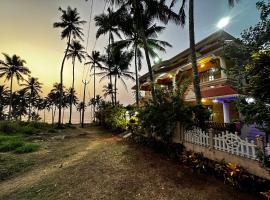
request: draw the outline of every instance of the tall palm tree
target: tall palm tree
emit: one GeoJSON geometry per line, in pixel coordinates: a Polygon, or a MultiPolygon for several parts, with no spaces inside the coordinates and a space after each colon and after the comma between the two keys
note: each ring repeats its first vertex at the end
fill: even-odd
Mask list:
{"type": "Polygon", "coordinates": [[[8,120],[10,120],[11,116],[12,99],[13,79],[15,75],[15,77],[18,83],[21,81],[25,80],[24,79],[23,75],[28,75],[30,74],[30,70],[25,66],[23,65],[27,62],[16,55],[10,56],[7,54],[3,53],[5,60],[0,60],[0,78],[3,77],[5,77],[5,81],[8,80],[10,80],[10,96],[9,105],[8,120]]]}
{"type": "Polygon", "coordinates": [[[108,84],[103,86],[103,90],[102,90],[104,98],[105,98],[113,93],[113,85],[109,83],[108,84]]]}
{"type": "MultiPolygon", "coordinates": [[[[200,83],[198,70],[197,65],[197,61],[195,43],[195,39],[194,20],[194,0],[189,0],[189,35],[190,43],[191,59],[193,75],[193,81],[194,91],[196,99],[196,103],[200,105],[201,103],[201,98],[200,83]]],[[[186,18],[185,7],[188,1],[186,0],[182,0],[181,5],[179,11],[180,24],[183,26],[184,26],[186,22],[186,18]]],[[[228,0],[228,4],[232,7],[240,0],[228,0]]],[[[175,3],[179,0],[172,0],[170,6],[171,8],[175,6],[175,3]]]]}
{"type": "MultiPolygon", "coordinates": [[[[95,17],[95,24],[98,29],[96,34],[96,38],[98,38],[102,35],[104,35],[108,34],[109,36],[108,48],[107,51],[108,57],[111,52],[110,47],[111,49],[111,44],[115,43],[114,42],[114,35],[121,39],[121,36],[118,27],[119,21],[121,21],[122,17],[122,9],[120,9],[116,12],[113,12],[109,7],[107,11],[108,13],[106,14],[104,13],[95,17]]],[[[110,74],[109,79],[111,86],[112,84],[112,77],[110,74]]],[[[114,100],[113,94],[113,92],[111,96],[112,104],[114,100]]]]}
{"type": "MultiPolygon", "coordinates": [[[[139,82],[138,71],[141,70],[143,55],[142,50],[144,45],[142,39],[138,34],[135,27],[135,19],[130,15],[125,15],[127,16],[123,19],[124,23],[120,24],[121,29],[124,33],[126,39],[115,42],[114,46],[121,48],[131,48],[134,54],[135,69],[136,83],[136,103],[138,107],[139,105],[139,82]]],[[[143,16],[142,14],[143,20],[143,25],[144,27],[147,44],[148,51],[152,59],[158,56],[156,52],[156,51],[165,52],[166,52],[166,47],[172,47],[168,42],[160,40],[157,39],[159,33],[160,34],[165,28],[166,27],[156,25],[149,14],[146,10],[143,16]]]]}
{"type": "Polygon", "coordinates": [[[5,119],[4,110],[5,108],[8,104],[9,89],[6,87],[4,86],[6,85],[0,85],[0,120],[1,120],[5,119]]]}
{"type": "MultiPolygon", "coordinates": [[[[80,63],[85,59],[86,51],[85,53],[84,48],[79,41],[75,41],[73,40],[70,45],[70,49],[69,47],[67,55],[68,60],[70,58],[72,59],[73,71],[73,76],[71,89],[73,89],[69,91],[75,92],[74,88],[75,74],[75,64],[76,58],[80,63]]],[[[72,112],[72,108],[73,102],[72,102],[74,94],[71,93],[70,100],[70,109],[69,124],[71,124],[72,112]]]]}
{"type": "MultiPolygon", "coordinates": [[[[63,29],[61,35],[61,39],[67,39],[67,45],[64,56],[62,61],[60,73],[60,83],[62,87],[63,85],[63,71],[66,58],[69,50],[72,37],[75,39],[78,38],[82,40],[84,40],[82,38],[83,34],[82,29],[80,26],[87,22],[83,21],[82,21],[76,8],[74,9],[68,6],[67,10],[64,10],[60,8],[59,9],[62,13],[60,22],[56,22],[53,24],[54,28],[59,28],[63,29]]],[[[58,122],[58,127],[62,126],[61,125],[61,107],[63,99],[63,89],[61,86],[60,91],[60,98],[58,122]]]]}
{"type": "Polygon", "coordinates": [[[127,86],[124,80],[124,79],[128,79],[135,80],[134,75],[134,73],[129,71],[129,67],[132,60],[134,56],[133,52],[127,51],[123,51],[118,48],[114,48],[113,47],[111,57],[112,55],[113,59],[107,58],[107,59],[103,61],[107,66],[107,68],[104,68],[106,71],[98,73],[98,75],[102,76],[100,80],[102,81],[104,79],[111,75],[114,76],[114,101],[116,105],[117,99],[117,84],[118,78],[127,90],[127,86]],[[114,61],[111,63],[112,59],[114,61]],[[112,66],[112,68],[108,67],[112,66]]]}
{"type": "Polygon", "coordinates": [[[96,51],[93,51],[91,55],[88,55],[89,61],[84,64],[88,65],[92,65],[91,66],[90,70],[92,71],[93,69],[94,83],[94,100],[96,97],[96,68],[101,70],[104,69],[101,64],[102,59],[100,55],[100,52],[96,51]]]}
{"type": "Polygon", "coordinates": [[[79,111],[80,115],[80,125],[82,122],[82,109],[83,111],[86,107],[86,105],[82,102],[80,102],[77,106],[77,111],[79,111]]]}
{"type": "MultiPolygon", "coordinates": [[[[75,92],[74,88],[69,88],[66,93],[68,94],[66,94],[69,104],[69,105],[71,108],[74,104],[76,106],[78,103],[78,97],[76,95],[76,90],[75,92]]],[[[71,124],[71,115],[72,109],[70,108],[69,124],[71,124]]]]}
{"type": "Polygon", "coordinates": [[[42,82],[41,84],[38,80],[38,78],[31,77],[30,76],[28,80],[26,80],[26,83],[20,85],[24,87],[23,89],[25,92],[29,92],[29,103],[28,110],[29,108],[28,115],[29,113],[28,120],[29,122],[31,118],[31,114],[32,112],[31,107],[33,103],[33,99],[34,97],[39,95],[39,93],[42,93],[42,82]]]}
{"type": "Polygon", "coordinates": [[[155,102],[155,97],[154,78],[150,58],[148,47],[147,38],[145,33],[144,24],[143,14],[147,9],[152,19],[157,19],[161,22],[163,23],[167,23],[169,19],[175,21],[173,22],[179,23],[179,16],[175,13],[166,5],[166,1],[164,0],[110,0],[110,1],[113,5],[116,4],[121,6],[121,8],[125,6],[127,10],[131,10],[133,16],[135,20],[135,30],[137,30],[137,33],[142,40],[148,69],[151,85],[151,89],[153,101],[155,102]]]}

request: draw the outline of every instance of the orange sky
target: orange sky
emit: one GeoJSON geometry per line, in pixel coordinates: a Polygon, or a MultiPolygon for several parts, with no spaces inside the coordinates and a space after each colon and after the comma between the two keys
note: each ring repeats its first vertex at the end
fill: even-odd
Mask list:
{"type": "MultiPolygon", "coordinates": [[[[57,8],[60,6],[65,9],[69,5],[72,7],[77,7],[82,19],[89,20],[90,6],[90,1],[80,0],[0,0],[0,53],[17,54],[27,61],[27,65],[32,72],[32,77],[38,77],[40,81],[44,84],[44,96],[49,91],[54,83],[59,81],[59,77],[60,67],[66,42],[60,39],[60,30],[53,29],[53,23],[59,19],[60,14],[57,8]]],[[[258,21],[258,18],[255,6],[255,0],[247,0],[233,10],[229,10],[228,6],[222,6],[218,2],[226,0],[204,0],[204,3],[198,0],[195,9],[195,19],[197,23],[195,24],[197,41],[216,31],[215,25],[218,19],[226,15],[233,13],[235,18],[237,18],[227,31],[236,36],[244,29],[258,21]],[[211,5],[215,8],[205,14],[206,9],[208,9],[207,5],[211,5]]],[[[169,49],[167,54],[161,54],[162,59],[166,59],[171,57],[188,47],[188,33],[187,28],[181,29],[173,25],[168,25],[168,29],[161,35],[161,39],[166,40],[173,44],[173,48],[169,49]]],[[[119,85],[119,100],[125,104],[134,102],[132,91],[130,89],[133,83],[128,80],[129,91],[125,91],[123,87],[119,85]]],[[[84,69],[83,64],[77,64],[76,69],[76,88],[77,92],[81,97],[82,91],[82,74],[84,69]]],[[[64,85],[70,88],[72,76],[72,71],[71,61],[67,61],[64,70],[64,85]]],[[[104,5],[104,0],[94,0],[93,16],[102,13],[104,5]]],[[[92,50],[95,38],[95,32],[97,32],[92,21],[88,51],[92,50]]],[[[107,42],[107,38],[102,37],[98,40],[96,49],[104,53],[104,47],[107,42]]],[[[87,99],[93,94],[92,80],[88,86],[87,99]]],[[[97,94],[102,95],[102,86],[106,84],[106,80],[98,85],[97,94]]],[[[86,32],[88,24],[84,25],[84,32],[86,32]]],[[[142,74],[147,71],[145,66],[141,73],[142,74]]],[[[0,84],[3,84],[3,79],[1,79],[0,84]]],[[[0,59],[4,59],[1,54],[0,59]]],[[[9,86],[8,82],[4,83],[9,86]]]]}

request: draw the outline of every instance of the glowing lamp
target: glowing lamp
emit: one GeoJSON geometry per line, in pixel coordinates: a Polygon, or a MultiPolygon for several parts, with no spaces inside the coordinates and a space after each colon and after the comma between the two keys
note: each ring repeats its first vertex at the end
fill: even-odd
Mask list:
{"type": "Polygon", "coordinates": [[[202,98],[204,99],[201,99],[201,102],[204,103],[206,102],[206,99],[202,98]]]}

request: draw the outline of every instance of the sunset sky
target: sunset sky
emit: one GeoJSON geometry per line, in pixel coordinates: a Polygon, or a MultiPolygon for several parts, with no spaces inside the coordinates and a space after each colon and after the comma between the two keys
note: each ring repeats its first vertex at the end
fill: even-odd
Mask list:
{"type": "MultiPolygon", "coordinates": [[[[90,7],[90,1],[86,2],[83,0],[0,0],[0,53],[17,54],[27,61],[27,65],[31,71],[33,77],[38,77],[43,84],[44,92],[44,96],[52,87],[53,83],[59,82],[59,77],[60,67],[66,42],[60,39],[60,30],[53,29],[53,23],[59,20],[60,14],[58,10],[60,6],[64,9],[69,5],[77,8],[83,20],[89,21],[90,7]]],[[[198,41],[218,30],[215,26],[221,17],[230,16],[232,20],[225,30],[236,37],[239,37],[241,31],[258,22],[259,17],[255,4],[256,0],[241,0],[239,4],[235,8],[231,9],[227,6],[227,0],[195,0],[195,22],[196,40],[198,41]]],[[[187,27],[183,28],[177,26],[173,24],[169,24],[164,32],[159,38],[169,42],[174,46],[170,49],[168,49],[166,54],[161,54],[162,59],[167,59],[187,48],[189,44],[187,27]]],[[[104,6],[104,0],[94,0],[93,14],[89,41],[88,52],[92,51],[94,45],[96,29],[93,20],[94,16],[102,13],[104,6]]],[[[125,104],[132,103],[134,100],[131,89],[134,83],[128,81],[129,91],[125,91],[124,87],[119,87],[119,98],[121,103],[125,104]]],[[[82,91],[82,84],[81,84],[84,65],[78,63],[76,66],[76,91],[81,97],[82,91]]],[[[72,71],[71,61],[67,60],[64,70],[64,83],[67,87],[71,87],[72,71]]],[[[107,37],[101,37],[97,42],[96,49],[104,54],[104,48],[108,42],[107,37]]],[[[93,92],[92,79],[88,87],[87,98],[92,97],[93,92]]],[[[102,86],[106,84],[106,80],[98,85],[98,94],[102,95],[102,86]]],[[[148,69],[145,65],[140,73],[142,76],[148,69]]],[[[84,27],[85,37],[87,36],[87,29],[88,23],[84,27]]],[[[1,79],[0,84],[3,84],[3,79],[1,79]]],[[[4,59],[1,54],[0,59],[4,59]]],[[[8,86],[10,82],[5,82],[8,86]]],[[[131,69],[134,69],[132,64],[131,69]]],[[[86,45],[86,38],[84,42],[86,45]]]]}

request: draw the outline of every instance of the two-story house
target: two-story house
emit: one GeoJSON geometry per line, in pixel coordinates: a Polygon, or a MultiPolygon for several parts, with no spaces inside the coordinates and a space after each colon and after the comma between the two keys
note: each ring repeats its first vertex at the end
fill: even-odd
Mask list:
{"type": "MultiPolygon", "coordinates": [[[[227,83],[228,78],[224,71],[229,67],[229,63],[223,56],[224,45],[229,42],[232,42],[235,38],[226,32],[221,30],[204,39],[196,44],[197,63],[200,80],[200,85],[202,97],[202,103],[212,111],[212,115],[210,121],[222,123],[231,123],[239,119],[239,114],[235,106],[234,101],[239,95],[235,89],[227,83]]],[[[159,63],[153,66],[153,70],[156,84],[173,89],[179,81],[177,81],[181,73],[185,73],[192,78],[193,74],[192,71],[190,49],[187,49],[170,59],[159,63]]],[[[149,78],[147,73],[140,78],[140,89],[145,92],[145,98],[151,97],[151,93],[149,85],[149,78]]],[[[191,102],[195,102],[195,96],[192,84],[185,95],[185,100],[191,102]]]]}

